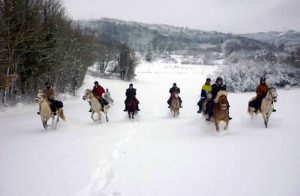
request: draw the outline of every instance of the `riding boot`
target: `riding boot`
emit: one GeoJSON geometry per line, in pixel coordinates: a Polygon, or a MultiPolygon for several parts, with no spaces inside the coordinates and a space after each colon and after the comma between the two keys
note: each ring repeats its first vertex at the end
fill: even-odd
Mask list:
{"type": "Polygon", "coordinates": [[[278,110],[274,109],[273,110],[272,112],[276,112],[278,110]]]}
{"type": "Polygon", "coordinates": [[[89,112],[92,112],[92,108],[90,108],[89,112]]]}
{"type": "Polygon", "coordinates": [[[125,109],[122,111],[125,111],[123,112],[128,111],[128,109],[126,105],[125,104],[125,109]]]}
{"type": "Polygon", "coordinates": [[[199,106],[199,111],[198,109],[197,113],[201,113],[201,108],[199,106]]]}
{"type": "Polygon", "coordinates": [[[140,111],[138,104],[137,106],[137,111],[140,111]]]}

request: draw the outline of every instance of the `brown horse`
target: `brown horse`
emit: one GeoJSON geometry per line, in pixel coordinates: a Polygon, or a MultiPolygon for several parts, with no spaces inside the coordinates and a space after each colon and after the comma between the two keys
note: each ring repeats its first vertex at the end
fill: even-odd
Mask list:
{"type": "Polygon", "coordinates": [[[180,107],[179,97],[177,93],[176,93],[173,95],[172,96],[170,111],[172,112],[174,118],[175,117],[179,115],[179,111],[180,107]]]}
{"type": "Polygon", "coordinates": [[[62,108],[58,108],[57,111],[56,123],[55,120],[55,116],[51,111],[50,105],[46,97],[43,92],[43,90],[39,90],[37,94],[37,96],[35,100],[39,103],[40,113],[41,120],[44,128],[46,131],[48,127],[48,125],[47,123],[50,118],[52,118],[52,128],[56,129],[57,125],[59,121],[59,118],[63,119],[65,122],[65,118],[64,113],[62,108]],[[54,123],[55,121],[55,125],[54,123]]]}
{"type": "Polygon", "coordinates": [[[219,131],[219,125],[220,121],[224,121],[226,124],[224,128],[225,130],[228,128],[229,120],[229,103],[227,99],[227,92],[225,91],[219,91],[216,97],[215,102],[216,102],[214,107],[213,110],[213,118],[215,123],[216,131],[219,131]]]}
{"type": "Polygon", "coordinates": [[[135,99],[133,98],[129,99],[128,98],[127,105],[128,115],[129,119],[134,119],[134,117],[137,112],[137,103],[135,99]]]}
{"type": "MultiPolygon", "coordinates": [[[[260,111],[264,120],[265,127],[267,128],[268,124],[269,118],[271,115],[273,111],[273,106],[274,102],[277,102],[277,93],[276,88],[272,87],[270,87],[266,95],[262,100],[261,105],[258,111],[260,111]]],[[[248,112],[251,116],[252,119],[256,110],[255,108],[250,106],[250,103],[248,106],[248,112]]],[[[250,102],[256,99],[256,97],[253,97],[250,101],[250,102]]]]}

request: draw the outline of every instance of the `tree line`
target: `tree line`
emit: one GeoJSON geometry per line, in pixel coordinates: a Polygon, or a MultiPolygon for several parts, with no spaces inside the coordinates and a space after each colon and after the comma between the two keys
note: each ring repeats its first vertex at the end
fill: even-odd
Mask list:
{"type": "Polygon", "coordinates": [[[132,79],[134,76],[134,71],[137,60],[134,53],[128,46],[119,43],[105,42],[95,35],[93,31],[87,28],[83,28],[77,23],[73,21],[68,17],[61,1],[57,0],[0,0],[0,88],[1,104],[23,100],[27,98],[31,100],[36,94],[37,89],[43,87],[45,82],[50,82],[54,87],[57,92],[69,92],[74,93],[76,89],[80,87],[82,83],[88,67],[98,61],[103,67],[102,70],[106,69],[109,62],[116,61],[114,71],[126,70],[126,76],[119,74],[122,79],[132,79]]]}

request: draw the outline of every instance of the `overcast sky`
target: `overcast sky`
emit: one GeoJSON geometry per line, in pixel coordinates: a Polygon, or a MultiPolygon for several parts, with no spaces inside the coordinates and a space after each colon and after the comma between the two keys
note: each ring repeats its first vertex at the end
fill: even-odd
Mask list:
{"type": "Polygon", "coordinates": [[[246,33],[268,31],[276,30],[281,31],[292,29],[300,31],[300,0],[62,0],[69,15],[72,19],[99,19],[102,17],[114,18],[118,19],[149,23],[164,24],[193,28],[203,30],[214,30],[223,32],[242,33],[246,33]]]}

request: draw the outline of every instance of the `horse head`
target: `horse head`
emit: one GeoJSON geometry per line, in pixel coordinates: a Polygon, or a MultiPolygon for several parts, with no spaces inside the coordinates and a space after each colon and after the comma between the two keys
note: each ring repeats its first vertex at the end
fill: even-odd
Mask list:
{"type": "Polygon", "coordinates": [[[43,90],[39,89],[37,95],[35,99],[36,102],[42,102],[45,98],[45,94],[44,96],[43,90]]]}
{"type": "Polygon", "coordinates": [[[268,100],[269,99],[273,101],[276,102],[277,102],[277,97],[278,95],[275,87],[270,87],[266,96],[268,100]]]}
{"type": "Polygon", "coordinates": [[[215,101],[217,105],[218,104],[219,104],[222,110],[227,110],[229,106],[229,104],[227,98],[227,92],[225,91],[219,91],[217,94],[215,101]]]}
{"type": "Polygon", "coordinates": [[[92,90],[88,89],[86,89],[84,94],[82,98],[84,100],[92,98],[93,95],[92,90]]]}

